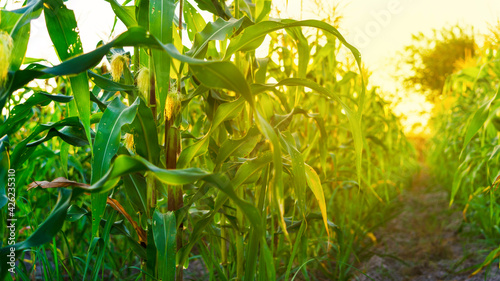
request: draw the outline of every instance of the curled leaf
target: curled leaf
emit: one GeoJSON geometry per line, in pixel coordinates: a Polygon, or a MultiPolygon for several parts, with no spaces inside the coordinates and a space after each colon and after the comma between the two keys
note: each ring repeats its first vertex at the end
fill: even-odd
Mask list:
{"type": "Polygon", "coordinates": [[[37,187],[46,188],[52,188],[69,187],[73,186],[76,187],[85,188],[83,189],[90,187],[90,185],[73,181],[67,179],[63,177],[59,177],[50,182],[46,181],[35,181],[29,184],[28,186],[28,190],[30,190],[37,187]]]}
{"type": "Polygon", "coordinates": [[[131,223],[135,230],[139,238],[139,243],[144,246],[147,245],[147,240],[146,231],[135,222],[131,217],[125,210],[121,204],[116,200],[108,197],[107,200],[107,204],[111,206],[114,210],[118,211],[121,214],[131,223]]]}
{"type": "MultiPolygon", "coordinates": [[[[70,186],[86,189],[90,188],[90,185],[69,180],[63,177],[59,177],[50,182],[48,181],[34,181],[28,185],[28,191],[37,187],[45,188],[49,188],[72,187],[70,186]]],[[[144,229],[138,225],[126,211],[120,203],[116,200],[108,197],[107,200],[107,204],[124,216],[133,226],[139,238],[139,243],[142,245],[146,245],[147,243],[146,233],[144,229]]]]}

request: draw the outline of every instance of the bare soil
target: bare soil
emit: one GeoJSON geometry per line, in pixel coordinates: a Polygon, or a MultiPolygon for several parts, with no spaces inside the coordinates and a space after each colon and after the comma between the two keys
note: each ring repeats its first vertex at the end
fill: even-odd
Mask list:
{"type": "Polygon", "coordinates": [[[470,235],[462,217],[462,211],[456,207],[449,207],[449,196],[445,189],[437,184],[433,184],[428,172],[425,168],[415,177],[412,188],[405,191],[398,197],[400,207],[395,212],[400,213],[375,232],[378,242],[372,250],[372,256],[365,262],[357,266],[365,275],[360,273],[351,280],[411,280],[415,281],[428,280],[470,280],[474,281],[483,280],[493,281],[500,280],[500,271],[497,264],[488,267],[478,274],[470,276],[492,249],[485,246],[480,237],[470,235]]]}

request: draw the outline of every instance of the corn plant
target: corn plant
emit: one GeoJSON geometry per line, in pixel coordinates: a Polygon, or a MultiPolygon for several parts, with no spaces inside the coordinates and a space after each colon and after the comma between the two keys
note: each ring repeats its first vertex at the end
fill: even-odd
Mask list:
{"type": "MultiPolygon", "coordinates": [[[[498,58],[498,39],[492,41],[481,48],[476,56],[462,61],[458,64],[460,68],[448,78],[444,90],[446,94],[443,98],[443,102],[433,120],[434,129],[439,132],[433,139],[433,148],[429,158],[429,163],[435,167],[437,178],[451,187],[450,205],[454,203],[462,207],[464,221],[472,224],[474,230],[478,231],[493,247],[497,247],[499,230],[497,225],[500,221],[497,189],[499,172],[499,157],[498,152],[500,147],[498,141],[500,128],[499,118],[500,104],[498,100],[499,95],[500,77],[498,58]]],[[[495,249],[474,274],[478,273],[481,269],[492,262],[499,250],[495,249]]]]}
{"type": "MultiPolygon", "coordinates": [[[[16,200],[21,222],[28,226],[13,246],[17,257],[29,262],[19,262],[14,266],[21,279],[36,274],[36,264],[41,265],[45,280],[71,278],[87,280],[108,279],[183,280],[195,260],[202,260],[209,280],[288,280],[300,274],[309,281],[319,273],[332,279],[347,280],[370,243],[366,241],[374,227],[384,219],[372,212],[390,200],[406,182],[413,168],[412,149],[402,133],[399,123],[375,89],[366,93],[360,54],[332,25],[316,20],[269,19],[270,1],[235,1],[229,6],[223,2],[196,0],[196,5],[184,0],[139,0],[122,3],[108,0],[116,16],[127,28],[126,32],[84,54],[74,13],[60,0],[32,0],[16,11],[1,10],[2,49],[0,67],[3,72],[0,104],[6,113],[0,126],[1,180],[6,184],[8,171],[15,171],[18,193],[24,196],[16,200]],[[50,38],[62,63],[47,67],[38,60],[25,57],[31,20],[40,16],[42,9],[50,38]],[[267,35],[271,37],[268,57],[258,58],[254,53],[267,35]],[[350,50],[354,64],[337,61],[339,48],[350,50]],[[213,14],[213,22],[204,22],[200,9],[213,14]],[[56,84],[50,89],[35,85],[33,80],[56,84]],[[304,27],[317,31],[314,36],[304,35],[304,27]],[[183,46],[183,36],[188,36],[192,46],[183,46]],[[98,65],[103,58],[108,60],[110,68],[98,65]],[[126,52],[123,47],[133,47],[133,54],[126,52]]],[[[1,276],[9,278],[6,258],[11,246],[0,248],[1,276]]],[[[0,187],[3,222],[7,218],[6,195],[0,187]]]]}

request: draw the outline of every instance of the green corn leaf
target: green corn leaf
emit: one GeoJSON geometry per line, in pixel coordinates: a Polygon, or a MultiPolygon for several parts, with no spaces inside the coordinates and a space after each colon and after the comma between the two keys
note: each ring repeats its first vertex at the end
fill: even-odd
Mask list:
{"type": "Polygon", "coordinates": [[[323,188],[319,177],[313,168],[306,164],[306,170],[305,168],[307,181],[309,187],[313,193],[317,200],[320,208],[327,234],[328,233],[329,234],[328,222],[326,202],[325,199],[323,188]]]}
{"type": "MultiPolygon", "coordinates": [[[[138,156],[132,157],[124,155],[120,155],[115,160],[112,167],[102,179],[88,188],[74,188],[80,191],[76,194],[83,192],[104,193],[116,184],[120,177],[128,174],[147,171],[152,173],[159,180],[168,185],[185,185],[199,180],[203,180],[219,189],[225,194],[225,199],[230,198],[248,218],[254,229],[259,235],[263,235],[263,229],[261,223],[261,218],[257,209],[251,204],[239,198],[234,191],[233,185],[225,177],[209,173],[197,168],[169,170],[162,169],[155,166],[146,160],[138,156]]],[[[188,252],[183,252],[181,261],[187,257],[188,252]]],[[[200,229],[201,231],[209,223],[208,219],[200,229]]],[[[190,242],[187,247],[192,249],[193,244],[190,242]]],[[[211,216],[215,214],[222,205],[220,205],[211,216]]],[[[198,241],[192,240],[194,244],[198,241]]]]}
{"type": "Polygon", "coordinates": [[[175,214],[172,211],[165,214],[161,213],[156,209],[153,215],[153,225],[152,225],[155,244],[158,250],[158,276],[160,280],[171,281],[175,281],[176,263],[176,238],[177,230],[175,214]]]}
{"type": "Polygon", "coordinates": [[[500,246],[489,253],[488,255],[475,271],[468,277],[470,277],[475,275],[482,271],[485,267],[491,264],[500,254],[500,246]]]}
{"type": "Polygon", "coordinates": [[[22,62],[27,50],[28,40],[29,42],[29,36],[31,28],[30,29],[30,24],[25,24],[27,25],[22,26],[16,34],[10,34],[13,39],[13,49],[11,54],[12,60],[9,67],[9,71],[17,71],[21,66],[22,62]]]}
{"type": "MultiPolygon", "coordinates": [[[[363,143],[363,136],[361,128],[361,122],[358,115],[343,101],[341,100],[339,96],[333,93],[322,87],[316,83],[310,80],[297,78],[288,78],[283,80],[276,84],[270,84],[266,85],[258,84],[253,84],[251,88],[254,95],[256,95],[261,92],[275,88],[275,87],[284,85],[289,86],[303,86],[311,89],[328,98],[333,99],[339,103],[345,111],[350,123],[354,141],[356,153],[356,163],[358,175],[358,182],[360,182],[362,169],[361,165],[362,161],[363,143]]],[[[373,189],[372,192],[376,192],[373,189]]]]}
{"type": "MultiPolygon", "coordinates": [[[[151,34],[161,43],[165,44],[169,44],[173,43],[173,25],[175,5],[175,0],[150,0],[150,5],[149,26],[151,34]]],[[[155,91],[158,102],[158,112],[163,112],[170,85],[171,56],[161,50],[155,49],[152,52],[152,65],[151,69],[154,74],[155,80],[155,91]]]]}
{"type": "Polygon", "coordinates": [[[257,110],[255,110],[256,118],[256,122],[259,129],[264,136],[270,141],[271,145],[271,149],[273,157],[274,171],[273,188],[272,190],[273,194],[273,198],[277,206],[280,216],[280,222],[281,226],[285,232],[285,237],[286,235],[288,239],[288,234],[286,231],[286,226],[284,220],[284,196],[283,173],[283,168],[281,156],[281,148],[278,136],[274,129],[262,116],[257,110]]]}
{"type": "MultiPolygon", "coordinates": [[[[103,112],[98,112],[94,114],[92,114],[90,121],[91,119],[91,124],[95,124],[100,122],[101,118],[102,118],[103,112]]],[[[107,107],[108,106],[104,107],[104,112],[107,107]]]]}
{"type": "Polygon", "coordinates": [[[116,92],[117,91],[132,91],[137,89],[135,86],[131,85],[122,84],[97,74],[92,71],[87,71],[88,77],[90,77],[90,80],[94,83],[100,88],[106,91],[116,92]]]}
{"type": "MultiPolygon", "coordinates": [[[[70,82],[73,95],[74,95],[80,119],[83,124],[88,140],[91,140],[90,117],[90,93],[88,87],[88,79],[86,73],[82,73],[74,77],[70,77],[70,82]]],[[[92,143],[90,142],[90,146],[92,147],[92,143]]]]}
{"type": "MultiPolygon", "coordinates": [[[[1,12],[0,30],[7,31],[13,40],[11,59],[9,67],[9,73],[13,73],[19,70],[25,56],[28,44],[30,33],[30,21],[38,17],[41,12],[42,1],[32,1],[31,3],[23,8],[13,11],[6,11],[2,10],[1,12]]],[[[3,109],[7,101],[15,89],[12,87],[15,77],[14,78],[9,74],[5,87],[0,87],[0,109],[3,109]]]]}
{"type": "Polygon", "coordinates": [[[311,27],[320,29],[333,35],[339,39],[353,54],[360,68],[361,66],[361,57],[360,53],[356,48],[349,44],[337,29],[326,23],[321,21],[315,20],[293,21],[295,20],[285,20],[281,21],[264,21],[248,27],[230,43],[226,52],[226,58],[228,58],[237,51],[244,51],[253,50],[260,46],[265,36],[270,33],[281,29],[297,27],[311,27]]]}
{"type": "Polygon", "coordinates": [[[135,26],[139,25],[138,24],[135,17],[135,7],[133,6],[123,6],[119,4],[116,0],[104,0],[109,3],[110,3],[112,9],[115,14],[125,25],[128,28],[135,26]]]}
{"type": "MultiPolygon", "coordinates": [[[[307,39],[302,32],[302,29],[298,27],[292,28],[286,28],[287,33],[296,41],[298,52],[298,65],[297,78],[305,78],[307,73],[307,68],[309,63],[310,57],[310,49],[309,44],[307,39]]],[[[296,90],[295,101],[295,107],[300,103],[300,98],[299,93],[303,93],[303,87],[299,86],[296,90]]],[[[294,21],[288,21],[292,23],[294,21]]],[[[286,23],[285,19],[283,22],[286,23]]]]}
{"type": "Polygon", "coordinates": [[[15,169],[19,168],[31,155],[35,150],[36,146],[32,145],[28,147],[27,146],[33,139],[41,133],[48,130],[53,129],[61,128],[67,126],[78,127],[82,127],[80,120],[76,117],[69,117],[55,123],[51,123],[38,125],[30,135],[30,136],[21,142],[16,145],[13,152],[12,151],[11,164],[12,168],[15,169]]]}
{"type": "Polygon", "coordinates": [[[221,123],[225,121],[234,119],[242,110],[245,104],[245,100],[243,98],[239,98],[239,99],[233,102],[225,103],[220,105],[217,109],[214,117],[212,121],[211,126],[208,133],[200,140],[194,144],[184,149],[179,157],[177,164],[177,168],[185,168],[191,161],[195,157],[205,153],[208,147],[208,141],[212,133],[219,127],[221,123]]]}
{"type": "MultiPolygon", "coordinates": [[[[85,266],[83,278],[85,280],[90,267],[91,261],[92,263],[92,258],[96,252],[96,255],[99,255],[99,252],[102,252],[104,247],[104,242],[103,238],[99,237],[94,237],[93,239],[92,237],[92,242],[90,243],[89,248],[87,253],[87,257],[85,266]]],[[[96,272],[92,271],[91,277],[88,279],[93,281],[92,276],[96,272]]]]}
{"type": "Polygon", "coordinates": [[[272,118],[272,126],[273,124],[276,129],[282,131],[286,130],[289,126],[292,120],[295,115],[301,114],[309,118],[313,118],[317,117],[317,114],[310,114],[305,110],[301,108],[297,107],[294,107],[291,112],[285,115],[274,114],[272,118]]]}
{"type": "Polygon", "coordinates": [[[255,74],[255,78],[254,79],[255,83],[260,83],[262,84],[266,82],[266,78],[268,70],[268,66],[270,61],[270,58],[266,57],[268,58],[257,58],[258,68],[255,74]]]}
{"type": "Polygon", "coordinates": [[[453,182],[452,186],[450,202],[450,206],[453,204],[454,200],[463,180],[470,172],[471,168],[470,158],[466,158],[459,166],[454,173],[453,182]]]}
{"type": "Polygon", "coordinates": [[[219,105],[215,113],[215,115],[212,121],[210,130],[212,131],[218,128],[221,123],[225,121],[231,120],[238,116],[244,107],[245,103],[245,99],[240,98],[234,102],[226,103],[219,105]]]}
{"type": "Polygon", "coordinates": [[[2,9],[0,12],[1,19],[2,19],[0,23],[0,29],[10,34],[15,29],[16,25],[20,20],[23,15],[23,13],[17,13],[14,11],[10,11],[2,9]]]}
{"type": "Polygon", "coordinates": [[[146,182],[145,178],[141,175],[137,174],[129,174],[122,177],[124,184],[124,190],[132,206],[136,212],[140,212],[142,214],[146,214],[147,208],[147,197],[146,182]]]}
{"type": "Polygon", "coordinates": [[[86,209],[78,207],[77,205],[71,205],[68,209],[66,219],[69,222],[74,222],[80,219],[89,213],[86,209]]]}
{"type": "Polygon", "coordinates": [[[48,105],[51,101],[55,101],[61,103],[66,103],[72,100],[74,98],[70,96],[60,95],[52,95],[45,92],[37,92],[32,95],[23,103],[15,106],[9,113],[9,117],[0,127],[0,136],[14,132],[18,130],[32,115],[32,108],[37,105],[44,106],[48,105]]]}
{"type": "MultiPolygon", "coordinates": [[[[78,30],[78,28],[74,13],[72,10],[67,9],[62,0],[46,0],[44,3],[44,11],[47,29],[59,57],[63,61],[77,55],[83,54],[83,49],[78,30]]],[[[69,77],[72,91],[77,105],[79,116],[83,124],[88,140],[91,140],[90,121],[90,93],[88,87],[88,79],[85,72],[73,77],[69,77]]]]}
{"type": "Polygon", "coordinates": [[[497,98],[500,91],[500,87],[494,96],[489,100],[482,105],[474,114],[467,128],[466,134],[464,140],[464,144],[462,150],[460,154],[460,160],[462,157],[462,155],[465,150],[467,146],[474,136],[484,124],[488,117],[491,105],[497,98]]]}
{"type": "Polygon", "coordinates": [[[305,217],[306,203],[306,178],[305,163],[301,153],[297,150],[294,139],[290,132],[286,132],[280,136],[282,142],[286,148],[292,160],[293,184],[295,188],[295,192],[299,203],[299,207],[303,217],[305,217]]]}
{"type": "MultiPolygon", "coordinates": [[[[120,98],[115,98],[108,106],[99,123],[97,128],[97,132],[94,143],[92,158],[91,183],[95,183],[104,176],[110,167],[111,160],[115,155],[120,145],[121,129],[125,124],[131,124],[135,118],[140,99],[137,99],[129,108],[121,102],[120,98]]],[[[92,194],[92,232],[94,236],[98,233],[100,219],[102,218],[106,204],[106,194],[92,194]]]]}
{"type": "Polygon", "coordinates": [[[187,54],[193,57],[198,57],[205,52],[209,42],[217,40],[221,41],[233,35],[242,25],[245,26],[249,25],[250,20],[246,16],[238,20],[233,18],[226,21],[219,17],[215,22],[211,22],[207,23],[201,32],[195,34],[195,39],[192,47],[187,54]]]}
{"type": "MultiPolygon", "coordinates": [[[[297,27],[310,27],[317,28],[333,35],[340,40],[340,42],[350,50],[356,61],[360,73],[362,73],[361,56],[360,52],[355,47],[348,43],[339,31],[332,26],[324,22],[316,20],[292,21],[294,20],[284,20],[282,21],[263,21],[248,27],[239,35],[232,40],[226,51],[225,58],[229,59],[232,55],[238,51],[246,52],[247,51],[254,50],[261,45],[266,35],[270,33],[281,29],[297,27]]],[[[361,94],[359,98],[357,116],[361,125],[361,119],[364,106],[365,92],[364,78],[362,76],[362,83],[361,94]]]]}
{"type": "Polygon", "coordinates": [[[45,19],[48,31],[57,53],[62,62],[72,57],[83,53],[83,49],[78,30],[76,19],[73,11],[66,8],[62,0],[45,0],[44,9],[45,19]]]}
{"type": "Polygon", "coordinates": [[[111,168],[102,178],[85,191],[96,193],[102,193],[109,190],[118,182],[120,177],[128,174],[148,171],[152,172],[157,179],[166,184],[171,185],[182,185],[192,183],[203,179],[211,174],[198,168],[194,168],[170,170],[161,169],[139,156],[134,157],[123,155],[118,155],[111,168]]]}
{"type": "Polygon", "coordinates": [[[265,268],[265,272],[260,272],[262,279],[260,280],[276,280],[276,274],[273,255],[266,242],[263,238],[260,244],[261,246],[261,259],[263,262],[263,267],[265,268]]]}
{"type": "MultiPolygon", "coordinates": [[[[147,250],[146,248],[147,257],[146,261],[147,267],[147,273],[152,277],[158,276],[157,275],[156,267],[157,261],[157,249],[154,240],[154,236],[152,235],[147,235],[147,240],[148,238],[147,245],[147,250]]],[[[152,229],[152,227],[151,223],[148,223],[148,229],[152,229]]]]}
{"type": "Polygon", "coordinates": [[[254,16],[255,20],[256,23],[260,22],[264,20],[268,20],[269,18],[269,14],[271,10],[272,1],[268,0],[256,0],[255,3],[255,12],[254,16]]]}
{"type": "Polygon", "coordinates": [[[209,143],[209,136],[207,133],[202,139],[191,145],[183,149],[180,155],[176,165],[177,168],[180,169],[186,168],[188,166],[192,159],[203,154],[207,151],[209,143]]]}
{"type": "MultiPolygon", "coordinates": [[[[236,173],[231,183],[237,188],[241,185],[257,181],[258,177],[261,173],[262,169],[273,160],[273,156],[271,152],[267,152],[254,159],[249,160],[242,164],[236,173]]],[[[217,199],[217,202],[220,202],[222,200],[217,199]]]]}
{"type": "Polygon", "coordinates": [[[149,0],[137,0],[139,1],[135,1],[136,10],[135,14],[136,20],[137,18],[138,25],[148,29],[149,25],[149,0]]]}
{"type": "Polygon", "coordinates": [[[137,111],[137,115],[131,125],[132,131],[134,138],[134,144],[137,154],[143,157],[152,163],[156,165],[158,164],[160,155],[160,149],[156,125],[151,109],[147,105],[141,98],[137,111]]]}
{"type": "Polygon", "coordinates": [[[322,117],[317,114],[310,114],[306,111],[300,108],[294,107],[290,113],[285,115],[281,115],[275,114],[273,117],[273,124],[276,123],[275,127],[281,131],[285,130],[290,124],[293,117],[298,114],[301,114],[309,118],[314,119],[319,130],[322,141],[318,143],[320,151],[321,166],[326,169],[327,145],[328,135],[326,131],[325,123],[322,117]]]}
{"type": "Polygon", "coordinates": [[[67,211],[69,207],[72,196],[72,191],[68,189],[60,189],[58,200],[51,212],[48,216],[30,236],[24,241],[15,243],[14,245],[9,245],[0,249],[0,279],[4,279],[7,273],[7,263],[9,260],[8,254],[10,254],[10,249],[11,247],[15,248],[16,258],[24,250],[34,247],[40,246],[51,241],[54,236],[60,231],[66,218],[67,211]]]}
{"type": "Polygon", "coordinates": [[[173,58],[188,64],[192,72],[201,83],[210,88],[223,88],[240,93],[249,103],[252,108],[255,104],[248,83],[239,69],[232,63],[224,61],[207,61],[194,58],[180,54],[173,44],[169,44],[163,45],[146,31],[141,27],[133,27],[119,36],[114,40],[90,52],[70,59],[56,66],[37,69],[26,69],[21,71],[17,71],[12,83],[11,90],[15,90],[23,86],[33,79],[40,77],[46,74],[53,75],[68,75],[77,74],[97,65],[112,47],[135,46],[143,45],[158,49],[163,49],[173,58]]]}
{"type": "Polygon", "coordinates": [[[36,146],[53,138],[54,137],[58,137],[63,140],[67,143],[71,145],[81,147],[89,144],[82,126],[65,126],[60,129],[54,128],[50,128],[46,136],[36,141],[26,144],[26,147],[31,147],[36,146]]]}
{"type": "Polygon", "coordinates": [[[230,13],[228,8],[223,1],[217,0],[195,0],[195,1],[200,9],[203,10],[207,11],[222,18],[226,20],[232,17],[231,13],[230,13]]]}
{"type": "Polygon", "coordinates": [[[184,2],[183,13],[184,17],[187,27],[187,31],[190,41],[194,41],[195,35],[199,33],[203,30],[206,25],[206,23],[202,16],[201,16],[193,5],[192,5],[187,1],[184,2]]]}
{"type": "MultiPolygon", "coordinates": [[[[27,48],[29,38],[30,34],[30,21],[39,17],[41,12],[43,1],[39,0],[34,0],[24,7],[20,9],[9,12],[5,14],[2,13],[2,24],[5,20],[4,15],[7,18],[14,17],[15,24],[9,33],[13,40],[13,46],[9,71],[17,71],[20,67],[23,62],[27,48]],[[15,14],[22,14],[18,19],[15,14]]],[[[2,30],[8,31],[6,30],[2,28],[2,30]]]]}
{"type": "MultiPolygon", "coordinates": [[[[125,236],[129,243],[128,244],[135,253],[141,258],[146,260],[147,259],[147,255],[146,250],[143,246],[137,242],[136,238],[132,237],[129,230],[128,230],[124,224],[123,220],[119,220],[114,223],[111,227],[111,229],[110,233],[114,235],[120,235],[125,236]]],[[[105,223],[103,226],[104,219],[102,220],[101,221],[101,226],[105,227],[105,223]]]]}
{"type": "Polygon", "coordinates": [[[171,170],[161,169],[139,156],[132,157],[124,155],[119,155],[115,160],[111,168],[99,181],[86,188],[76,188],[79,192],[104,193],[113,188],[122,176],[134,173],[143,172],[150,172],[159,180],[164,183],[170,185],[186,185],[201,180],[206,182],[221,190],[225,195],[225,199],[220,201],[222,204],[218,205],[215,212],[217,212],[225,201],[229,198],[237,205],[248,218],[255,230],[262,234],[263,229],[261,225],[261,218],[257,209],[251,204],[239,198],[234,191],[233,184],[223,176],[212,174],[197,168],[179,169],[171,170]]]}
{"type": "Polygon", "coordinates": [[[253,127],[248,132],[243,138],[235,140],[231,139],[226,140],[221,146],[215,162],[216,166],[220,166],[227,158],[231,156],[238,157],[244,157],[250,153],[255,147],[260,138],[258,134],[259,132],[257,128],[253,127]]]}
{"type": "MultiPolygon", "coordinates": [[[[95,263],[92,268],[91,281],[95,281],[99,280],[99,272],[101,269],[105,254],[109,244],[110,240],[110,235],[112,227],[114,224],[115,219],[118,213],[113,210],[110,213],[105,223],[102,238],[95,237],[100,241],[97,253],[96,255],[89,251],[86,266],[88,269],[89,263],[92,259],[92,257],[96,256],[95,263]]],[[[86,279],[84,274],[83,280],[86,279]]],[[[89,246],[89,250],[93,249],[89,246]]],[[[84,271],[87,273],[87,270],[84,271]]]]}
{"type": "Polygon", "coordinates": [[[206,86],[210,88],[221,88],[230,90],[241,94],[249,103],[251,107],[254,107],[254,99],[250,92],[248,84],[241,73],[234,64],[226,62],[222,62],[203,64],[197,61],[189,59],[185,57],[176,57],[176,59],[183,60],[190,64],[190,69],[195,76],[206,86]]]}
{"type": "Polygon", "coordinates": [[[181,249],[180,259],[179,264],[183,264],[188,257],[192,248],[201,238],[204,230],[213,219],[214,215],[218,212],[227,199],[231,199],[241,211],[249,220],[252,226],[252,230],[256,232],[256,235],[261,237],[262,241],[265,241],[264,234],[264,227],[261,220],[262,218],[256,207],[249,203],[239,198],[235,192],[235,189],[232,183],[233,181],[229,182],[226,177],[215,174],[213,174],[203,179],[203,180],[222,191],[223,195],[219,195],[218,200],[213,211],[198,221],[194,227],[194,230],[190,237],[189,242],[186,246],[181,249]]]}
{"type": "Polygon", "coordinates": [[[43,0],[33,0],[31,1],[21,8],[10,11],[11,12],[19,14],[23,14],[22,15],[21,19],[17,22],[17,24],[14,29],[19,28],[19,25],[23,25],[29,21],[38,17],[43,4],[43,0]]]}
{"type": "Polygon", "coordinates": [[[262,240],[258,232],[251,230],[249,235],[250,239],[247,249],[246,253],[245,274],[244,280],[255,280],[255,274],[258,257],[259,241],[261,241],[262,240]]]}
{"type": "Polygon", "coordinates": [[[0,139],[0,195],[0,209],[1,209],[6,205],[8,201],[8,197],[6,195],[6,189],[8,186],[8,181],[7,176],[9,168],[9,157],[7,149],[8,143],[8,136],[4,136],[4,137],[0,139]]]}
{"type": "Polygon", "coordinates": [[[302,238],[307,227],[307,221],[306,223],[305,219],[303,223],[301,223],[300,228],[296,237],[296,241],[295,241],[288,265],[286,271],[284,280],[288,280],[292,267],[293,263],[293,261],[296,255],[300,245],[302,238]]]}

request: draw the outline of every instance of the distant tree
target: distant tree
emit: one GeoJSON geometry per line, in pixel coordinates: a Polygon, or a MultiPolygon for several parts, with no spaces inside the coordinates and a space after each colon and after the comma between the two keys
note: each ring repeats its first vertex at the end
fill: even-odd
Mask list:
{"type": "Polygon", "coordinates": [[[456,64],[474,56],[475,52],[475,42],[472,28],[463,28],[458,25],[438,30],[434,29],[431,37],[421,33],[413,36],[413,43],[405,48],[402,59],[404,71],[400,71],[405,87],[422,92],[432,101],[441,94],[447,77],[458,69],[456,64]]]}

